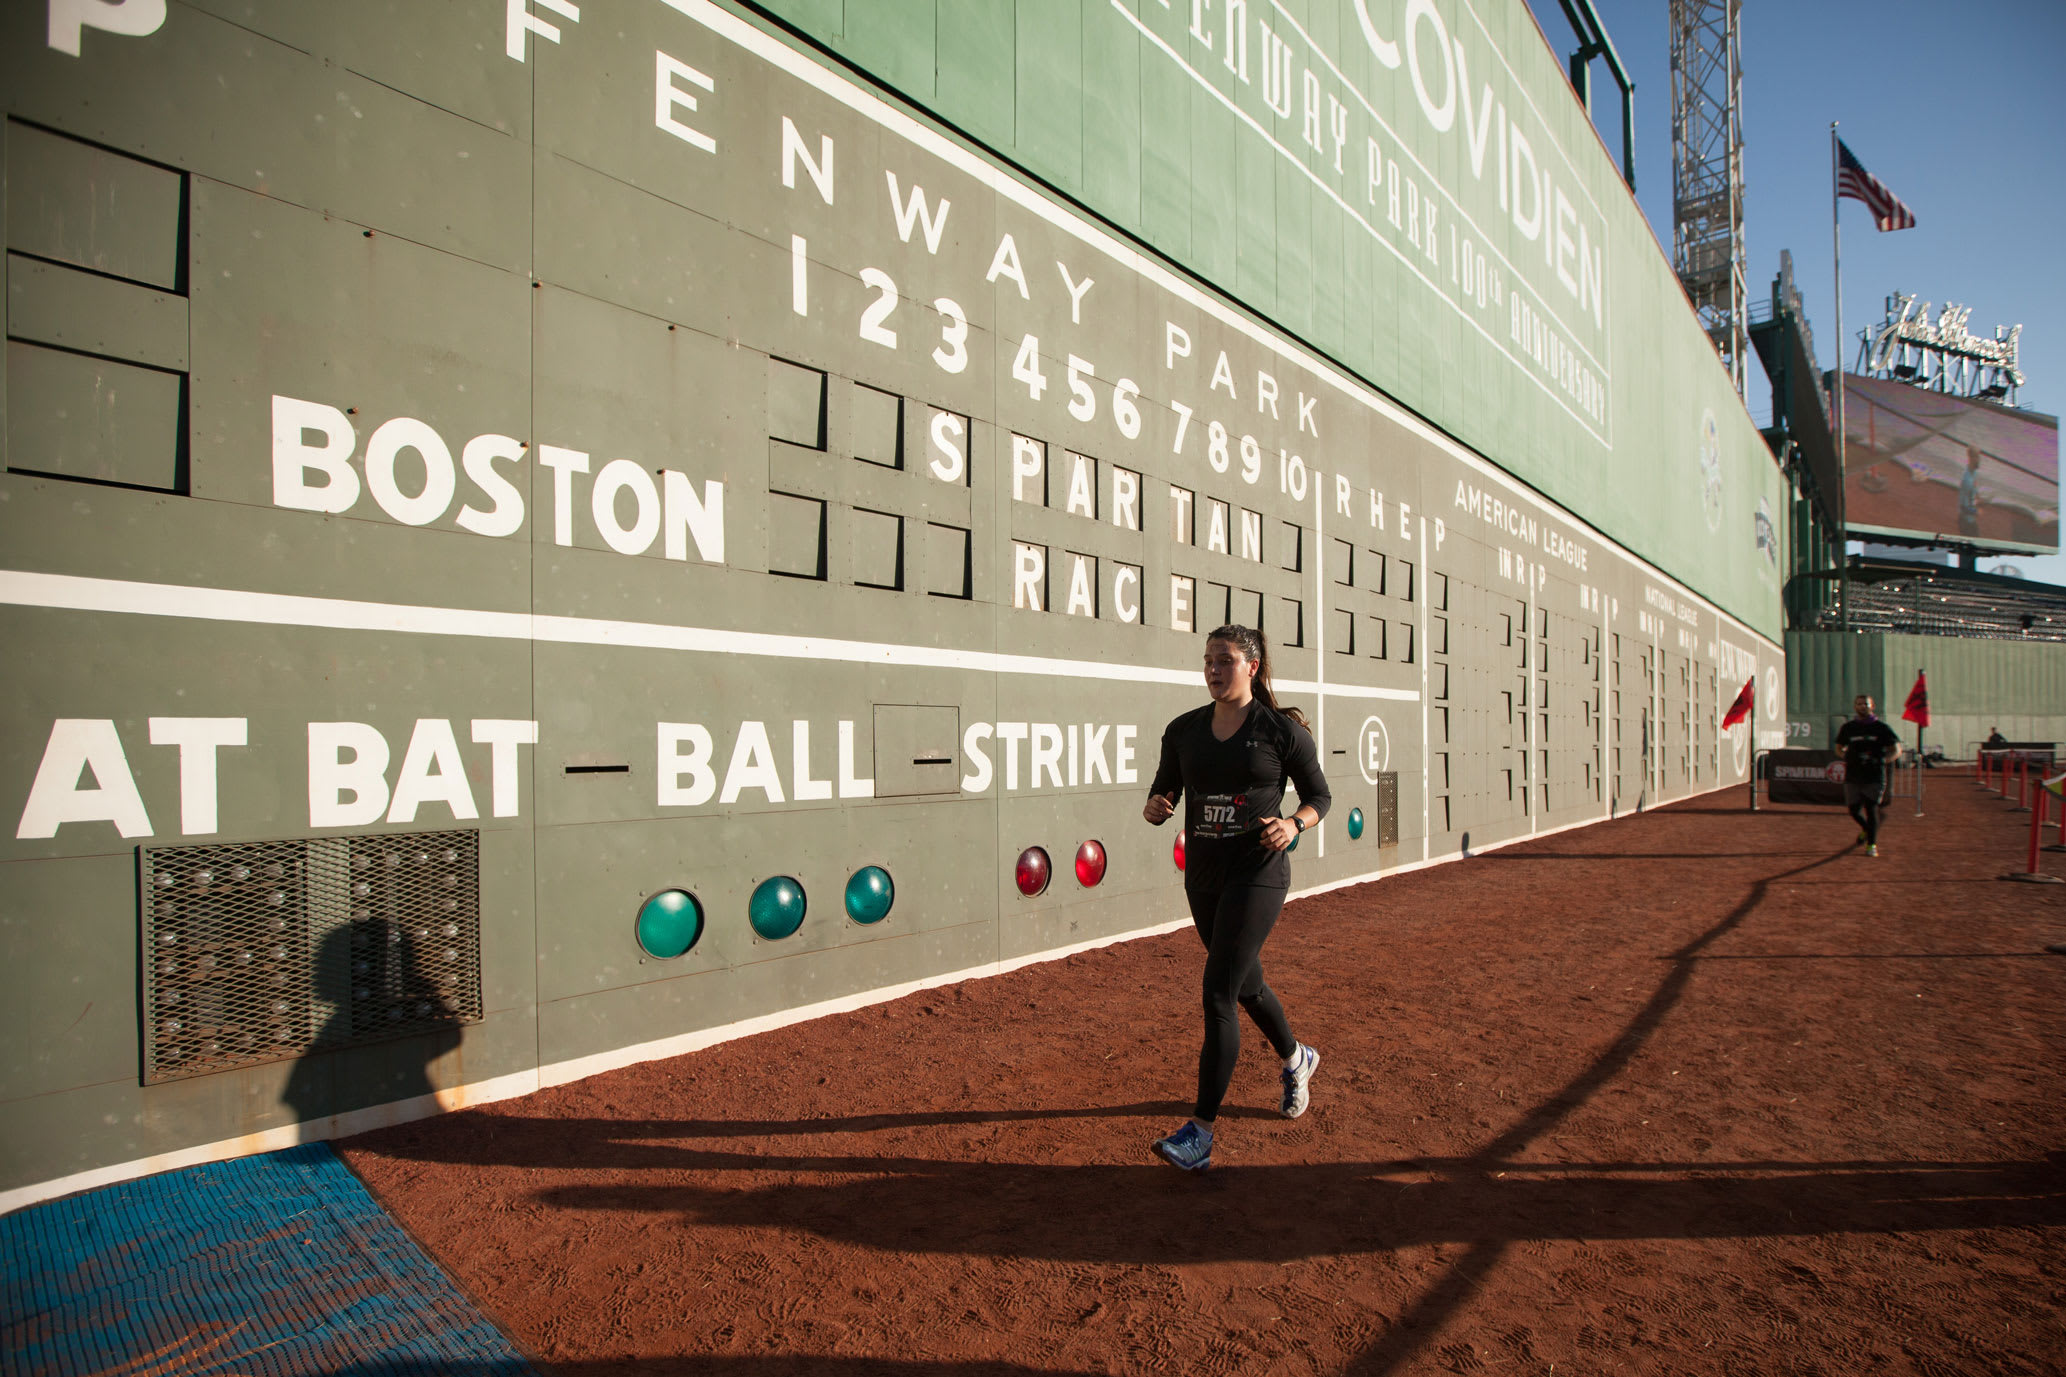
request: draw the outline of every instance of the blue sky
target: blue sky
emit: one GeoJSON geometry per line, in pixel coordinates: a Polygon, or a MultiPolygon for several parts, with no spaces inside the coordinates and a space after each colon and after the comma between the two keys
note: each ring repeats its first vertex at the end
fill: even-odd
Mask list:
{"type": "MultiPolygon", "coordinates": [[[[1768,298],[1782,248],[1791,250],[1824,367],[1836,361],[1830,209],[1829,124],[1834,119],[1853,154],[1911,207],[1919,223],[1911,230],[1880,234],[1861,202],[1842,201],[1845,366],[1855,365],[1858,328],[1883,318],[1885,296],[1900,290],[1940,305],[1947,299],[1972,307],[1971,332],[1991,337],[1995,326],[2021,323],[2022,406],[2056,416],[2066,409],[2066,222],[2066,87],[2058,68],[2066,47],[2066,4],[2058,0],[1983,0],[1958,8],[1916,0],[1746,0],[1741,11],[1748,279],[1752,300],[1768,298]]],[[[1637,199],[1668,254],[1672,236],[1670,0],[1594,0],[1596,9],[1635,83],[1637,199]]],[[[1610,150],[1622,146],[1618,95],[1603,63],[1594,63],[1594,113],[1610,150]]],[[[1576,45],[1558,0],[1529,0],[1543,32],[1561,56],[1576,45]]],[[[2066,585],[2066,555],[2010,560],[2028,576],[2066,585]]],[[[1770,416],[1769,391],[1753,360],[1749,406],[1761,423],[1770,416]]]]}

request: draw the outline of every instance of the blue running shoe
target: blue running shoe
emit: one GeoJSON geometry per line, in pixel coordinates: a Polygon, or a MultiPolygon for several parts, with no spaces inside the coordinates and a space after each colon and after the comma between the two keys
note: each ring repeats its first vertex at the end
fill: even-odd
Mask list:
{"type": "Polygon", "coordinates": [[[1154,1142],[1151,1147],[1154,1153],[1168,1163],[1189,1172],[1203,1172],[1211,1167],[1211,1136],[1202,1130],[1193,1122],[1187,1121],[1168,1136],[1154,1142]]]}
{"type": "Polygon", "coordinates": [[[1308,1084],[1319,1063],[1319,1053],[1308,1045],[1300,1044],[1298,1060],[1293,1066],[1284,1068],[1281,1074],[1282,1086],[1280,1113],[1285,1118],[1296,1118],[1304,1113],[1309,1103],[1308,1084]]]}

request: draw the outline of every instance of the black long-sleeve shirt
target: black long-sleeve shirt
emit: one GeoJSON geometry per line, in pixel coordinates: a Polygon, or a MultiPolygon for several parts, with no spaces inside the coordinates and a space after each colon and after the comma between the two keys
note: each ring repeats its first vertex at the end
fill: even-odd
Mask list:
{"type": "Polygon", "coordinates": [[[1296,785],[1302,803],[1324,817],[1332,800],[1311,734],[1290,718],[1255,699],[1242,726],[1223,743],[1212,734],[1213,704],[1176,717],[1166,728],[1151,793],[1183,795],[1186,838],[1185,884],[1190,890],[1213,890],[1237,884],[1289,888],[1289,854],[1267,849],[1261,841],[1261,825],[1281,815],[1286,777],[1296,785]]]}
{"type": "Polygon", "coordinates": [[[1901,744],[1895,732],[1881,718],[1854,718],[1843,724],[1835,736],[1834,748],[1845,756],[1846,781],[1866,785],[1878,785],[1882,780],[1885,760],[1900,750],[1901,744]]]}

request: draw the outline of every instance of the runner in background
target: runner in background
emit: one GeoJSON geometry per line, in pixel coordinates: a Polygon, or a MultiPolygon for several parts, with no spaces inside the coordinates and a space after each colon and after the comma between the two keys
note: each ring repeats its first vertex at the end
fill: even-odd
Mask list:
{"type": "Polygon", "coordinates": [[[1265,982],[1259,954],[1281,911],[1289,887],[1289,847],[1327,812],[1331,796],[1302,714],[1278,708],[1270,683],[1267,643],[1259,630],[1229,624],[1213,631],[1206,642],[1205,679],[1213,703],[1174,718],[1164,732],[1159,765],[1142,815],[1158,827],[1174,814],[1180,795],[1185,795],[1185,888],[1194,923],[1207,951],[1203,982],[1205,1024],[1193,1117],[1151,1146],[1159,1157],[1189,1172],[1209,1169],[1215,1119],[1231,1079],[1241,1040],[1237,1003],[1264,1034],[1283,1063],[1280,1113],[1293,1119],[1304,1112],[1319,1053],[1296,1040],[1278,998],[1265,982]],[[1287,777],[1296,784],[1302,804],[1289,817],[1279,815],[1287,777]]]}
{"type": "Polygon", "coordinates": [[[1879,809],[1888,767],[1899,760],[1903,747],[1893,730],[1876,716],[1873,697],[1861,694],[1854,699],[1854,718],[1839,728],[1834,745],[1845,761],[1845,797],[1847,810],[1860,827],[1859,839],[1870,857],[1878,857],[1879,809]]]}

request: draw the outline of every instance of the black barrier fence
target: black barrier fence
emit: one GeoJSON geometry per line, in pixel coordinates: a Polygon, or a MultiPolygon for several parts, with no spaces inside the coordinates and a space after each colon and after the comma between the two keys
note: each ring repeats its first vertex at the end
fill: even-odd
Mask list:
{"type": "Polygon", "coordinates": [[[1826,750],[1788,750],[1768,751],[1764,761],[1768,801],[1775,803],[1795,803],[1844,805],[1845,768],[1839,753],[1826,750]]]}
{"type": "MultiPolygon", "coordinates": [[[[1765,802],[1845,807],[1845,766],[1839,751],[1792,749],[1759,752],[1753,760],[1749,793],[1751,810],[1758,809],[1758,783],[1765,784],[1765,802]]],[[[1883,771],[1879,802],[1883,807],[1902,797],[1914,798],[1916,816],[1922,816],[1922,760],[1910,753],[1883,771]]]]}

